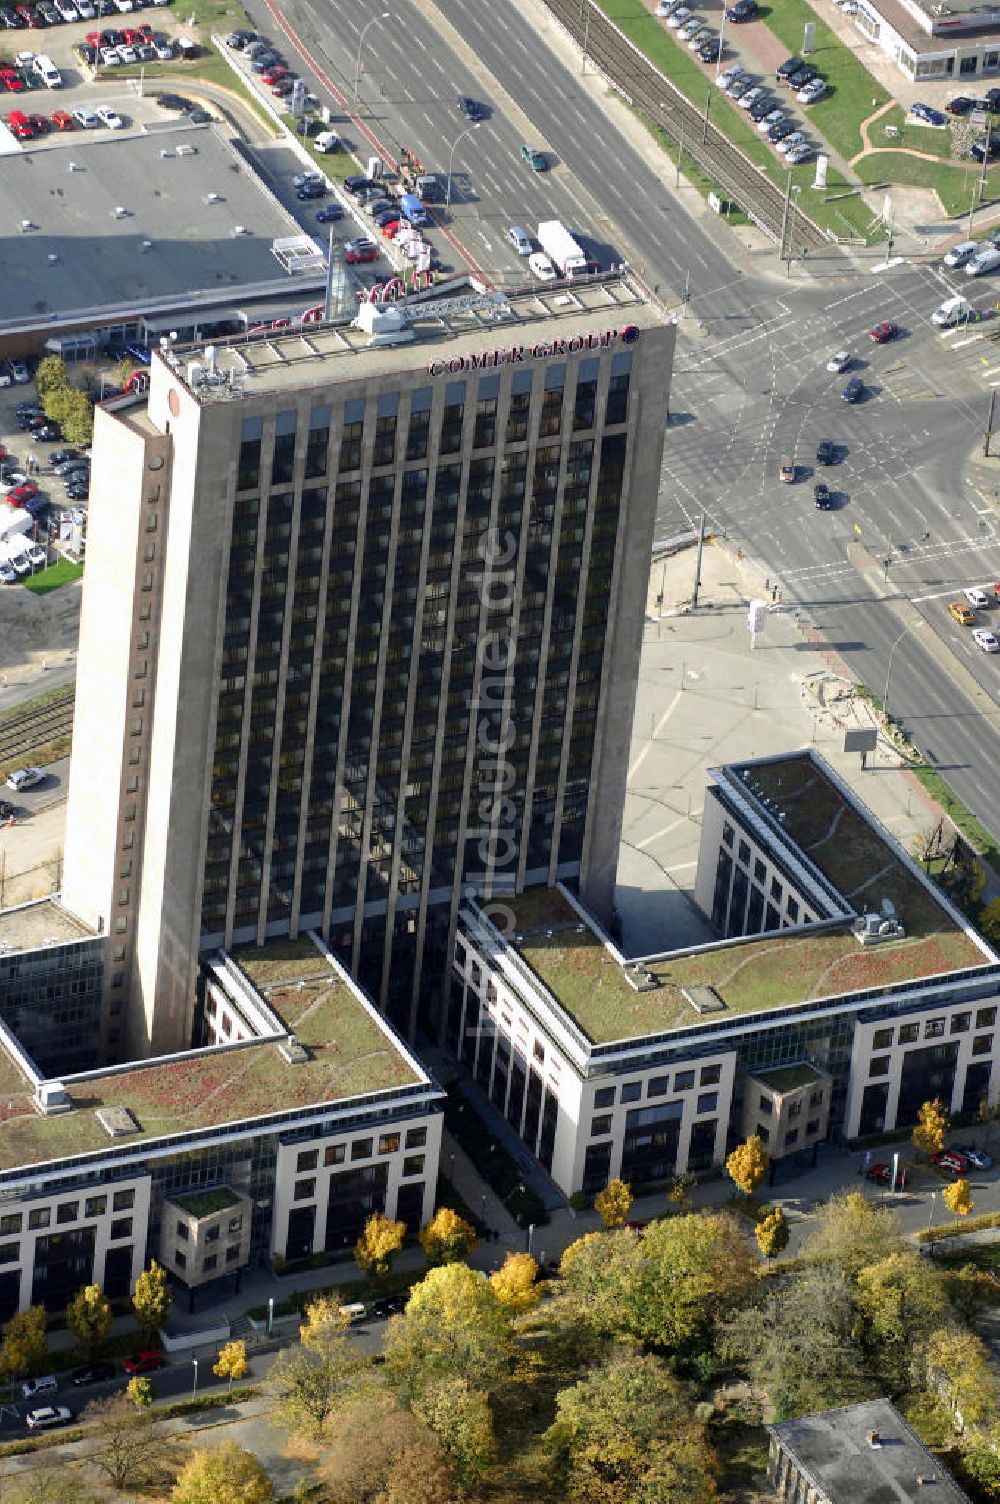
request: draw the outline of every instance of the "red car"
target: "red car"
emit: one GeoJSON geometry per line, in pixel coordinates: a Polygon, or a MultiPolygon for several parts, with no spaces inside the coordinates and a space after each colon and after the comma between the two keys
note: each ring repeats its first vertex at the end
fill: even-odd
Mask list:
{"type": "Polygon", "coordinates": [[[288,70],[282,65],[276,65],[262,74],[262,82],[266,85],[270,86],[276,84],[286,76],[288,70]]]}
{"type": "Polygon", "coordinates": [[[8,126],[18,140],[28,140],[33,138],[34,132],[26,116],[21,111],[12,111],[8,117],[8,126]]]}
{"type": "Polygon", "coordinates": [[[397,219],[386,222],[381,228],[383,235],[387,238],[394,239],[400,228],[400,221],[397,219]]]}
{"type": "Polygon", "coordinates": [[[30,481],[25,481],[10,490],[6,498],[10,504],[17,507],[22,507],[30,500],[38,494],[38,488],[36,484],[30,481]]]}
{"type": "MultiPolygon", "coordinates": [[[[876,1163],[871,1165],[866,1173],[868,1179],[890,1186],[892,1185],[892,1166],[882,1163],[876,1163]]],[[[900,1168],[897,1173],[895,1187],[898,1191],[905,1188],[906,1180],[905,1169],[900,1168]]]]}
{"type": "Polygon", "coordinates": [[[346,242],[344,249],[344,261],[349,264],[368,263],[378,259],[379,253],[377,245],[369,241],[346,242]]]}
{"type": "Polygon", "coordinates": [[[45,25],[39,12],[32,5],[22,5],[15,7],[15,12],[22,20],[28,28],[35,29],[40,29],[45,25]]]}
{"type": "Polygon", "coordinates": [[[54,112],[51,118],[53,123],[59,131],[68,131],[75,129],[75,124],[71,116],[66,111],[60,110],[54,112]]]}
{"type": "Polygon", "coordinates": [[[26,86],[23,76],[16,70],[9,68],[0,70],[0,82],[10,92],[19,93],[24,91],[26,86]]]}
{"type": "Polygon", "coordinates": [[[86,43],[96,49],[100,49],[105,44],[102,39],[102,34],[95,31],[87,32],[85,38],[86,43]]]}
{"type": "Polygon", "coordinates": [[[934,1164],[938,1167],[957,1177],[964,1176],[970,1168],[970,1162],[964,1155],[952,1149],[945,1149],[936,1154],[932,1158],[934,1164]]]}
{"type": "Polygon", "coordinates": [[[39,114],[32,114],[28,118],[34,132],[38,135],[44,135],[49,133],[52,128],[52,123],[45,115],[39,114]]]}
{"type": "Polygon", "coordinates": [[[870,332],[871,339],[878,344],[890,341],[898,335],[899,329],[897,325],[890,321],[883,321],[875,326],[870,332]]]}
{"type": "Polygon", "coordinates": [[[160,1350],[145,1350],[134,1354],[125,1359],[123,1365],[125,1372],[132,1376],[152,1372],[166,1365],[166,1358],[160,1350]]]}

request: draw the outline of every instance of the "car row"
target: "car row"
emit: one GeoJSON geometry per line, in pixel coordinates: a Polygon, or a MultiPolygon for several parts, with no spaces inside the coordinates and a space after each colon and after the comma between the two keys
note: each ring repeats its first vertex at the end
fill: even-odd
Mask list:
{"type": "Polygon", "coordinates": [[[993,1158],[986,1150],[969,1144],[955,1144],[947,1147],[932,1156],[932,1163],[956,1177],[966,1176],[971,1169],[989,1170],[993,1165],[993,1158]]]}
{"type": "Polygon", "coordinates": [[[9,30],[24,29],[36,29],[84,20],[94,20],[99,10],[102,15],[111,10],[124,14],[130,13],[147,3],[159,6],[168,4],[170,0],[37,0],[36,4],[23,4],[0,7],[0,24],[9,30]]]}
{"type": "MultiPolygon", "coordinates": [[[[791,110],[777,103],[764,86],[756,83],[740,64],[734,63],[717,76],[716,83],[739,108],[745,111],[758,130],[793,167],[811,159],[814,149],[804,131],[800,130],[791,110]]],[[[807,90],[800,90],[796,97],[804,102],[810,102],[811,97],[806,99],[807,90]]],[[[825,89],[825,85],[819,80],[820,87],[825,89]]]]}
{"type": "MultiPolygon", "coordinates": [[[[700,61],[707,64],[718,63],[722,55],[723,44],[721,39],[708,24],[695,15],[690,7],[681,0],[658,0],[654,13],[659,18],[664,20],[669,29],[676,32],[678,41],[683,41],[691,51],[696,52],[700,61]]],[[[748,14],[740,19],[750,19],[748,14]]]]}
{"type": "MultiPolygon", "coordinates": [[[[27,1428],[34,1430],[44,1430],[68,1424],[73,1418],[73,1413],[66,1405],[46,1404],[28,1411],[25,1417],[27,1428]]],[[[118,1376],[114,1363],[106,1360],[96,1360],[74,1369],[69,1376],[74,1388],[112,1380],[118,1376]]],[[[130,1377],[151,1372],[166,1365],[166,1359],[162,1351],[150,1349],[134,1354],[123,1361],[123,1372],[130,1377]]],[[[20,1387],[22,1397],[27,1400],[56,1396],[60,1390],[56,1375],[46,1375],[23,1381],[20,1387]]],[[[39,773],[38,769],[25,769],[23,773],[39,773]]],[[[20,787],[31,787],[31,783],[23,783],[20,787]]]]}

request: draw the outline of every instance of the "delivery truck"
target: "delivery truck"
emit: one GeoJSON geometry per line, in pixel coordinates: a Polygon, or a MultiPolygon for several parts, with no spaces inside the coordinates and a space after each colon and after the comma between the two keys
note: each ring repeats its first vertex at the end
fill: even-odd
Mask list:
{"type": "Polygon", "coordinates": [[[538,223],[537,238],[542,250],[550,257],[563,277],[570,278],[585,275],[588,270],[588,261],[582,249],[565,227],[557,220],[538,223]]]}

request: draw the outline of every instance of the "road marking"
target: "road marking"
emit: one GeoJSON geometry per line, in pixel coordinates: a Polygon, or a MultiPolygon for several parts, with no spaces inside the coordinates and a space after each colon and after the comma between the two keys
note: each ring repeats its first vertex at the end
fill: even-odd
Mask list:
{"type": "Polygon", "coordinates": [[[656,737],[671,716],[680,701],[682,691],[678,690],[658,723],[653,730],[650,740],[640,753],[635,762],[630,769],[627,776],[629,780],[633,778],[651,751],[656,737]]]}
{"type": "Polygon", "coordinates": [[[639,842],[635,843],[636,850],[643,850],[650,844],[668,834],[678,826],[687,822],[687,816],[681,816],[676,819],[656,832],[639,842]]]}
{"type": "Polygon", "coordinates": [[[956,350],[982,339],[984,337],[982,333],[978,333],[956,342],[950,349],[956,350]]]}

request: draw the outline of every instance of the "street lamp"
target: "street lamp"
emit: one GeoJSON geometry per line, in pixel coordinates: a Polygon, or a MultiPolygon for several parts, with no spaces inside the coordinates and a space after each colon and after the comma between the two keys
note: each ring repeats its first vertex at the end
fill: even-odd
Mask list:
{"type": "Polygon", "coordinates": [[[883,697],[883,708],[887,723],[890,719],[889,708],[889,692],[891,668],[896,650],[903,639],[910,631],[917,630],[924,625],[924,619],[922,618],[904,628],[892,644],[888,659],[884,692],[883,697]]]}
{"type": "Polygon", "coordinates": [[[196,1397],[198,1376],[198,1358],[192,1358],[193,1370],[192,1402],[196,1397]]]}
{"type": "Polygon", "coordinates": [[[370,28],[391,17],[391,12],[384,12],[372,18],[361,30],[357,54],[354,87],[354,97],[355,103],[358,98],[361,66],[362,52],[365,36],[370,28]]]}
{"type": "Polygon", "coordinates": [[[457,136],[450,149],[447,177],[446,211],[450,206],[452,191],[452,168],[456,149],[459,143],[467,136],[479,128],[481,122],[477,122],[465,129],[457,136]]]}
{"type": "Polygon", "coordinates": [[[275,1302],[273,1297],[268,1298],[268,1311],[267,1334],[269,1338],[272,1334],[275,1302]]]}

